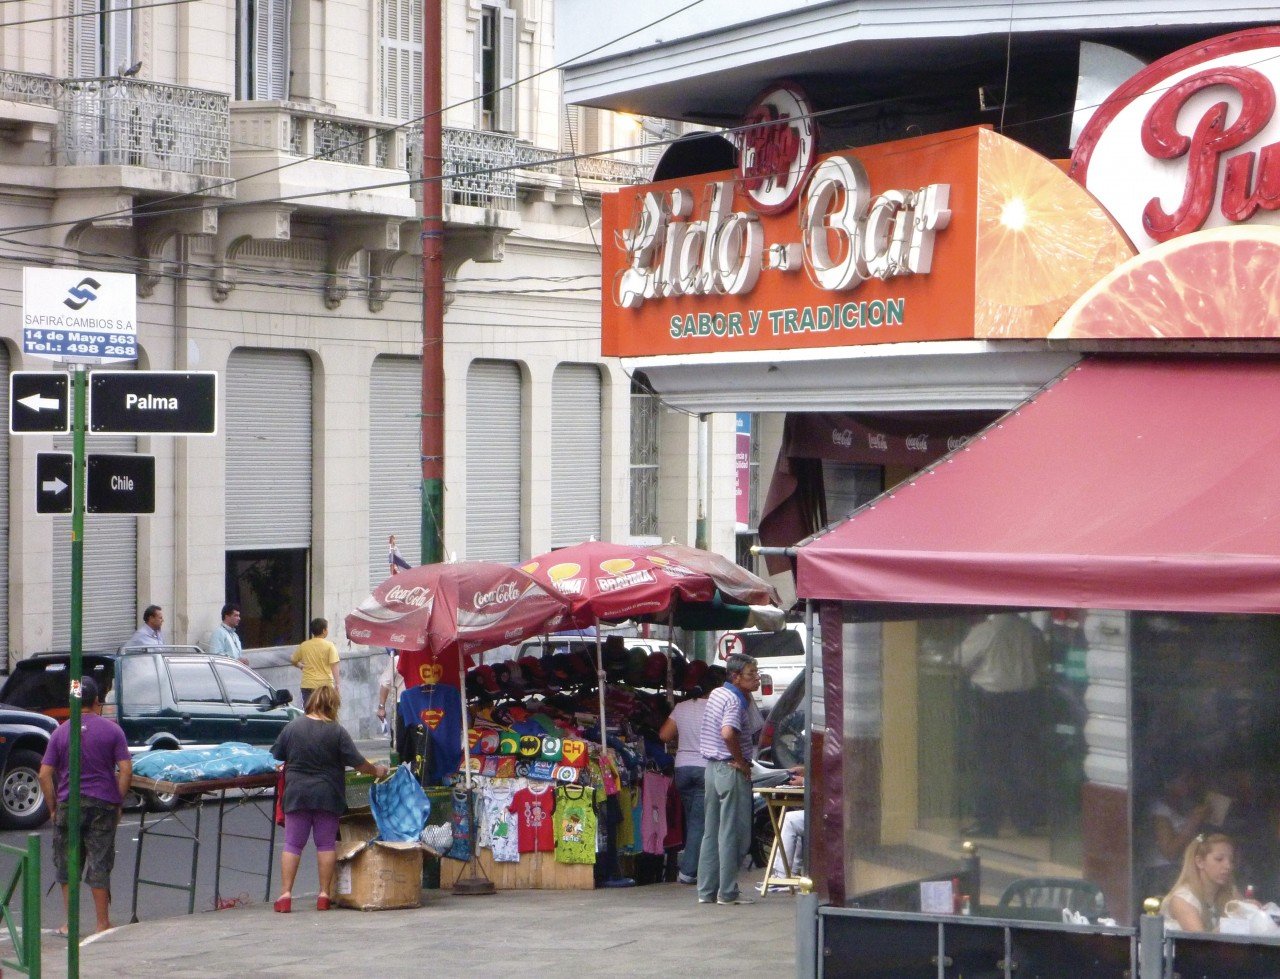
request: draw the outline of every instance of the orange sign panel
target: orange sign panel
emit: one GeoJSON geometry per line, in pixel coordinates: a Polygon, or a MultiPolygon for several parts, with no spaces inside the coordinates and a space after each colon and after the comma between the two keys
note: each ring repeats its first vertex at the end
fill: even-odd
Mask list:
{"type": "Polygon", "coordinates": [[[1126,240],[1093,199],[1049,161],[987,129],[974,128],[826,155],[819,160],[794,207],[777,214],[757,214],[731,171],[624,189],[604,200],[602,353],[623,357],[833,347],[880,343],[984,337],[1044,336],[1076,297],[1133,252],[1126,240]]]}

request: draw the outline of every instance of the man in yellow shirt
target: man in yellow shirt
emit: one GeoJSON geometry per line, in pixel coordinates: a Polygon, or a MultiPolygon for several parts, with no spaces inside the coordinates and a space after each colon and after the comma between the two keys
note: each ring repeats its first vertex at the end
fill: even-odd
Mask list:
{"type": "Polygon", "coordinates": [[[334,644],[328,640],[328,621],[323,618],[315,618],[310,625],[311,638],[298,646],[292,655],[291,662],[302,670],[301,683],[302,701],[304,708],[312,692],[322,686],[338,687],[339,671],[339,654],[334,644]]]}

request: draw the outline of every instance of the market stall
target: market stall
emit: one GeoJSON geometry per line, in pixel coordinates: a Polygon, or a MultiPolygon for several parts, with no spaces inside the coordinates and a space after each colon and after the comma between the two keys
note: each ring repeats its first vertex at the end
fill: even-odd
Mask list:
{"type": "Polygon", "coordinates": [[[744,625],[754,613],[744,600],[777,601],[770,585],[716,556],[686,548],[664,553],[599,542],[589,542],[526,562],[520,570],[475,562],[412,569],[388,580],[347,619],[348,636],[356,641],[401,649],[400,669],[408,684],[398,711],[408,730],[406,753],[425,784],[454,786],[448,801],[455,838],[440,871],[443,885],[480,872],[500,888],[583,889],[634,882],[625,870],[659,879],[667,853],[683,843],[676,793],[671,791],[671,761],[655,735],[676,697],[696,688],[707,665],[628,645],[621,637],[602,638],[600,623],[639,619],[744,625]],[[566,627],[592,628],[595,657],[583,650],[466,668],[466,661],[488,648],[566,627]],[[525,604],[520,617],[511,613],[517,594],[525,604]]]}

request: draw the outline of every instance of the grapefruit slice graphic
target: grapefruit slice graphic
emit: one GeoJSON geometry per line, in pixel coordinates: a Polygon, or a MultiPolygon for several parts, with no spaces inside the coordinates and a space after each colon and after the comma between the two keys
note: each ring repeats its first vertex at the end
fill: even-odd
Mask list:
{"type": "Polygon", "coordinates": [[[1267,225],[1240,225],[1196,232],[1155,246],[1112,271],[1081,296],[1050,333],[1050,338],[1259,338],[1280,336],[1280,228],[1267,225]]]}
{"type": "Polygon", "coordinates": [[[1128,241],[1097,201],[1051,162],[1018,143],[986,130],[980,132],[978,180],[977,234],[975,262],[975,336],[983,338],[1044,337],[1071,303],[1096,281],[1135,253],[1128,241]]]}

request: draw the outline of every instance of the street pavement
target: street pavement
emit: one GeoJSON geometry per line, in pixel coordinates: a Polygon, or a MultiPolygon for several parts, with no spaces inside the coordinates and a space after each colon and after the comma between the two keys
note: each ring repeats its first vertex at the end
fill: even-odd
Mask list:
{"type": "MultiPolygon", "coordinates": [[[[119,835],[112,914],[116,929],[81,944],[81,976],[138,976],[313,975],[322,970],[341,975],[409,976],[428,972],[436,977],[521,974],[545,969],[561,975],[676,976],[693,971],[701,978],[795,975],[794,900],[789,894],[773,894],[762,900],[747,888],[763,871],[744,872],[743,893],[758,897],[752,906],[699,905],[693,887],[671,884],[588,891],[513,891],[478,897],[455,896],[447,890],[424,890],[420,909],[372,912],[314,910],[315,866],[310,847],[304,856],[291,915],[275,914],[263,895],[263,879],[224,871],[223,895],[240,898],[237,906],[216,912],[212,907],[213,813],[205,812],[199,889],[195,915],[185,915],[186,896],[169,891],[142,891],[138,924],[127,924],[138,816],[127,812],[119,835]]],[[[44,903],[43,975],[66,976],[67,944],[50,932],[65,919],[56,890],[44,903]]],[[[157,856],[182,878],[189,868],[189,848],[159,841],[157,856]]],[[[359,746],[369,759],[386,761],[386,741],[360,741],[359,746]]],[[[251,865],[261,867],[261,844],[243,844],[251,865]]],[[[91,928],[93,919],[86,893],[80,920],[91,928]]],[[[0,957],[9,957],[12,947],[0,938],[0,957]]],[[[42,848],[45,862],[50,859],[46,826],[42,848]]]]}
{"type": "MultiPolygon", "coordinates": [[[[695,975],[702,979],[795,975],[793,897],[774,893],[750,906],[699,905],[694,888],[675,883],[590,891],[513,891],[478,897],[428,889],[420,909],[372,912],[314,910],[314,897],[295,894],[293,914],[276,914],[267,903],[118,927],[81,945],[81,976],[163,976],[167,979],[230,975],[303,976],[316,974],[451,977],[536,975],[638,977],[695,975]]],[[[47,935],[44,944],[44,976],[66,975],[66,943],[47,935]]]]}

